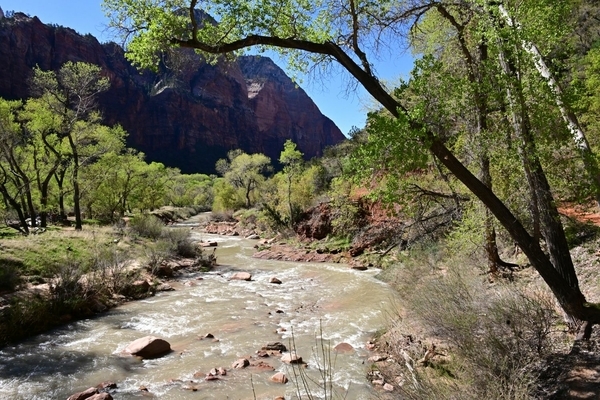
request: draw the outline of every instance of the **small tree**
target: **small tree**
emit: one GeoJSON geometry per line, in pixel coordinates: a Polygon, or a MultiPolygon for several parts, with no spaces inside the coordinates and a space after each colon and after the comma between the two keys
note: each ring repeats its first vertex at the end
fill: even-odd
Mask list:
{"type": "Polygon", "coordinates": [[[245,201],[245,207],[250,208],[254,203],[252,194],[256,191],[265,179],[265,174],[271,170],[270,158],[262,154],[254,154],[250,155],[235,149],[228,154],[229,161],[222,159],[217,162],[216,167],[218,172],[223,175],[225,181],[237,189],[241,190],[245,201]]]}
{"type": "Polygon", "coordinates": [[[303,161],[302,157],[303,155],[297,148],[295,143],[288,139],[284,144],[284,148],[280,155],[279,162],[284,165],[283,171],[287,188],[287,194],[286,192],[289,215],[289,227],[293,226],[296,216],[295,208],[292,202],[292,185],[295,179],[302,173],[303,167],[303,161]]]}

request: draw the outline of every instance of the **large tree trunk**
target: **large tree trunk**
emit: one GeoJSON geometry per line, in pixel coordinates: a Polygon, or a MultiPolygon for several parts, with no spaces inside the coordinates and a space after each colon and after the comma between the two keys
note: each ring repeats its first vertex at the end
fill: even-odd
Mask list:
{"type": "Polygon", "coordinates": [[[58,189],[59,218],[61,223],[67,222],[67,216],[65,208],[65,198],[64,185],[64,181],[66,174],[66,166],[56,171],[54,176],[57,183],[58,189]]]}
{"type": "Polygon", "coordinates": [[[11,196],[9,192],[4,184],[0,184],[0,193],[3,197],[6,203],[8,203],[17,213],[19,220],[19,228],[16,229],[20,230],[23,234],[27,235],[29,234],[29,230],[23,210],[21,206],[17,200],[11,196]]]}
{"type": "Polygon", "coordinates": [[[80,202],[80,191],[78,174],[79,170],[79,156],[77,147],[73,138],[72,133],[67,135],[67,136],[71,149],[72,153],[73,165],[72,180],[73,190],[73,201],[75,218],[76,222],[75,227],[76,230],[82,230],[82,220],[80,202]]]}

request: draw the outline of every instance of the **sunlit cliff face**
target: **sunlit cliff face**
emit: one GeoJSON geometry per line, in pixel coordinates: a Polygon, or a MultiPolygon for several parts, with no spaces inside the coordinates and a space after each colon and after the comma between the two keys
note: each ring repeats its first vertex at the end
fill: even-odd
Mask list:
{"type": "Polygon", "coordinates": [[[35,64],[45,70],[58,68],[66,61],[82,61],[100,65],[111,81],[111,89],[100,96],[99,105],[107,124],[121,124],[129,134],[128,145],[145,153],[148,161],[158,161],[186,172],[214,172],[214,163],[232,149],[240,148],[249,153],[261,152],[276,160],[287,138],[293,140],[308,159],[320,155],[324,147],[344,141],[344,136],[334,123],[322,114],[312,100],[276,65],[268,58],[250,56],[241,58],[232,64],[212,66],[204,63],[197,57],[188,57],[183,65],[163,67],[159,73],[145,72],[141,73],[126,60],[122,49],[114,43],[101,44],[90,35],[82,36],[72,29],[45,25],[39,19],[16,13],[14,18],[5,18],[0,31],[0,96],[8,99],[27,98],[29,94],[28,79],[35,64]]]}

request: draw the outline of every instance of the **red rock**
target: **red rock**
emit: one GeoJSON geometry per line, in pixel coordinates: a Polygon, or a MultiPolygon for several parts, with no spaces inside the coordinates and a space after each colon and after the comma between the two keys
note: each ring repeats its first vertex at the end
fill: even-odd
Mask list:
{"type": "Polygon", "coordinates": [[[93,395],[86,400],[113,400],[113,397],[108,393],[104,392],[93,395]]]}
{"type": "Polygon", "coordinates": [[[387,360],[388,356],[386,355],[377,355],[379,354],[369,357],[368,360],[370,362],[378,362],[387,360]]]}
{"type": "Polygon", "coordinates": [[[252,277],[252,276],[250,273],[246,272],[236,272],[238,273],[234,273],[229,279],[232,280],[236,280],[251,281],[252,277]]]}
{"type": "Polygon", "coordinates": [[[284,373],[280,372],[277,373],[270,377],[270,380],[277,383],[280,383],[284,384],[288,382],[288,379],[284,373]]]}
{"type": "Polygon", "coordinates": [[[232,364],[232,368],[237,369],[241,369],[246,367],[250,365],[250,363],[248,359],[242,358],[237,360],[232,364]]]}
{"type": "Polygon", "coordinates": [[[151,336],[147,336],[136,340],[127,346],[124,351],[127,353],[144,358],[155,358],[160,357],[170,352],[171,350],[170,344],[166,341],[162,339],[151,336]]]}
{"type": "Polygon", "coordinates": [[[285,363],[294,364],[301,364],[302,362],[302,358],[300,357],[295,353],[286,353],[281,357],[281,361],[285,363]]]}
{"type": "Polygon", "coordinates": [[[98,389],[94,387],[91,387],[81,392],[76,393],[70,396],[67,400],[84,400],[89,398],[94,395],[99,393],[98,389]]]}
{"type": "Polygon", "coordinates": [[[265,358],[269,357],[269,353],[267,351],[263,350],[257,350],[255,353],[257,357],[265,358]]]}
{"type": "Polygon", "coordinates": [[[355,351],[352,345],[342,342],[344,343],[340,343],[334,347],[334,350],[338,352],[339,352],[347,353],[355,351]]]}
{"type": "Polygon", "coordinates": [[[256,361],[251,363],[251,367],[260,371],[274,371],[275,369],[274,367],[267,363],[263,361],[256,361]]]}
{"type": "Polygon", "coordinates": [[[108,389],[113,389],[117,388],[117,384],[115,382],[111,381],[105,381],[96,386],[99,390],[108,389]]]}

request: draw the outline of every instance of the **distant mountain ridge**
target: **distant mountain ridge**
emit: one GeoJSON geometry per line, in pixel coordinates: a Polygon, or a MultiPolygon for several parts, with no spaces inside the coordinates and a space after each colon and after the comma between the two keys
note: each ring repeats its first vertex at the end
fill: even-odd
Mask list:
{"type": "Polygon", "coordinates": [[[128,145],[146,153],[148,160],[158,161],[187,173],[198,172],[209,173],[214,171],[215,162],[230,150],[240,148],[249,153],[262,152],[276,161],[286,139],[292,139],[307,158],[321,155],[324,148],[341,142],[345,137],[333,122],[322,114],[307,94],[300,88],[269,58],[257,56],[244,56],[232,63],[213,66],[205,63],[195,53],[180,51],[172,55],[173,64],[179,65],[176,70],[164,67],[157,73],[146,71],[140,72],[125,59],[123,49],[115,43],[101,44],[91,35],[82,36],[70,28],[46,25],[37,18],[16,12],[12,17],[0,17],[0,97],[11,99],[23,99],[29,97],[28,81],[33,67],[37,65],[44,70],[57,70],[65,61],[82,61],[99,65],[111,81],[111,88],[99,97],[99,107],[107,124],[122,124],[129,134],[128,145]]]}

